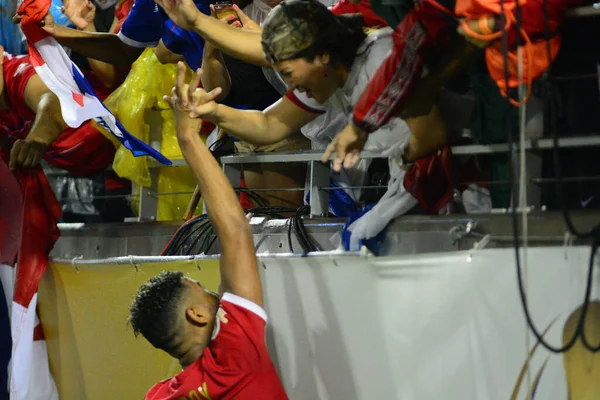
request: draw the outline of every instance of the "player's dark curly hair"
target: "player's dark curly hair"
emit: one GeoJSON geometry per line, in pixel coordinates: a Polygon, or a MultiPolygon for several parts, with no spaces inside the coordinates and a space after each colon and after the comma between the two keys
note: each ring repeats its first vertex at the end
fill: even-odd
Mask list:
{"type": "Polygon", "coordinates": [[[172,350],[178,330],[180,316],[177,311],[180,300],[187,289],[184,280],[184,273],[177,271],[163,271],[145,283],[139,288],[130,308],[129,322],[136,336],[141,334],[155,347],[167,351],[172,350]]]}

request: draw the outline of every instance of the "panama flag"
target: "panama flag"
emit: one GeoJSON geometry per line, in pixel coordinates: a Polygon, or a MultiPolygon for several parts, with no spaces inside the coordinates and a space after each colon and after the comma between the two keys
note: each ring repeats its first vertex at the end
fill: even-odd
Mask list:
{"type": "Polygon", "coordinates": [[[0,389],[0,398],[5,398],[8,389],[11,400],[57,400],[58,396],[55,384],[50,373],[46,346],[42,329],[36,311],[38,285],[48,265],[48,255],[59,235],[56,223],[61,215],[61,209],[41,167],[11,171],[0,156],[0,241],[0,278],[9,309],[3,307],[0,315],[4,321],[3,325],[4,331],[0,333],[2,344],[1,360],[3,369],[1,382],[6,385],[0,389]],[[6,345],[12,337],[12,348],[6,345]],[[10,333],[6,323],[10,318],[10,333]]]}
{"type": "Polygon", "coordinates": [[[21,23],[21,28],[27,40],[30,60],[37,74],[50,90],[56,94],[60,101],[63,119],[72,128],[78,127],[87,120],[94,119],[109,132],[119,139],[122,144],[136,156],[142,156],[147,155],[166,165],[171,165],[170,161],[156,150],[129,133],[104,105],[98,97],[79,69],[69,58],[57,41],[41,28],[41,24],[51,5],[51,0],[24,0],[17,12],[23,16],[21,23]]]}

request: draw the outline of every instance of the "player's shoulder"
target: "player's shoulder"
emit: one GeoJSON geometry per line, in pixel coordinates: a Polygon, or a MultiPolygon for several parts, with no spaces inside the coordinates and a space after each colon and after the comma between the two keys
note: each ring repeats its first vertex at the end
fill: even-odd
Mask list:
{"type": "Polygon", "coordinates": [[[262,307],[255,303],[247,299],[228,292],[223,294],[221,301],[221,307],[225,313],[230,312],[239,312],[256,316],[267,322],[267,315],[265,311],[262,307]]]}

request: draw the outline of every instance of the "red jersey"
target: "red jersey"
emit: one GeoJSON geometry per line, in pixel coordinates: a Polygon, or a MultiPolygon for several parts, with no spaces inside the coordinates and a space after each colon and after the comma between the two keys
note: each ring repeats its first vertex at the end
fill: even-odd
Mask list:
{"type": "MultiPolygon", "coordinates": [[[[77,128],[66,128],[60,136],[47,148],[44,158],[47,162],[56,167],[67,170],[73,175],[82,176],[92,175],[104,170],[113,160],[116,149],[113,144],[88,121],[77,128]]],[[[14,56],[4,52],[4,62],[3,67],[5,86],[8,102],[7,110],[0,110],[0,135],[13,142],[19,139],[26,139],[36,114],[27,106],[24,97],[26,85],[31,77],[35,74],[35,70],[29,61],[29,56],[14,56]]]]}
{"type": "Polygon", "coordinates": [[[331,12],[336,15],[349,14],[355,14],[359,13],[363,15],[363,26],[371,28],[380,28],[388,26],[387,22],[381,17],[376,14],[371,7],[369,0],[363,0],[357,4],[353,4],[348,0],[340,0],[331,8],[331,12]]]}
{"type": "Polygon", "coordinates": [[[226,292],[222,297],[210,346],[205,349],[201,357],[175,377],[157,383],[146,395],[145,400],[182,400],[187,399],[220,400],[234,399],[239,400],[288,400],[268,352],[265,337],[267,315],[262,308],[246,299],[226,292]]]}

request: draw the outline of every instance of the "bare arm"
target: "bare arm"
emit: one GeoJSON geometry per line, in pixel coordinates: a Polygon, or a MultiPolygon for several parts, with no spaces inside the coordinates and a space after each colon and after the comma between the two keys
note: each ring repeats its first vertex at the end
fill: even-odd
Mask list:
{"type": "MultiPolygon", "coordinates": [[[[111,89],[121,84],[127,76],[130,70],[129,65],[115,65],[94,59],[94,58],[89,57],[87,59],[91,69],[106,88],[111,89]]],[[[82,30],[86,32],[96,32],[95,24],[92,22],[82,30]]],[[[109,32],[113,32],[119,21],[116,17],[113,22],[110,28],[109,32]]]]}
{"type": "Polygon", "coordinates": [[[161,39],[159,43],[155,49],[155,54],[159,61],[163,64],[175,64],[180,61],[185,61],[185,57],[181,55],[172,52],[168,49],[166,47],[161,39]]]}
{"type": "Polygon", "coordinates": [[[302,126],[318,117],[318,114],[308,112],[299,107],[287,98],[283,97],[264,111],[254,111],[238,110],[222,105],[216,105],[214,114],[205,116],[208,120],[214,123],[230,134],[242,140],[255,145],[266,145],[276,143],[298,132],[302,126]]]}
{"type": "Polygon", "coordinates": [[[35,118],[28,135],[25,140],[17,140],[14,144],[11,151],[9,165],[11,169],[21,166],[28,168],[36,166],[42,158],[46,148],[51,145],[53,141],[57,139],[67,126],[62,117],[60,102],[57,96],[49,90],[41,80],[38,75],[33,75],[26,84],[24,95],[25,104],[35,113],[35,118]]]}
{"type": "Polygon", "coordinates": [[[240,29],[227,25],[221,23],[217,20],[199,12],[195,22],[193,30],[215,46],[234,58],[239,59],[245,62],[263,67],[271,67],[270,63],[266,60],[261,43],[261,35],[259,31],[240,29]]]}
{"type": "Polygon", "coordinates": [[[144,49],[127,45],[120,40],[117,35],[110,33],[84,32],[58,25],[54,25],[53,20],[50,27],[46,22],[45,30],[50,34],[61,44],[70,48],[74,51],[88,57],[111,64],[118,65],[130,65],[140,56],[144,49]]]}
{"type": "MultiPolygon", "coordinates": [[[[248,63],[260,66],[271,66],[265,58],[261,43],[261,37],[260,32],[253,29],[238,29],[223,23],[216,19],[200,12],[192,0],[156,0],[156,3],[160,5],[167,14],[171,20],[183,29],[195,31],[206,40],[211,42],[218,48],[233,57],[248,63]]],[[[241,10],[236,6],[233,7],[240,17],[245,27],[246,25],[241,10]]]]}
{"type": "Polygon", "coordinates": [[[59,99],[54,93],[50,91],[37,74],[31,77],[26,85],[24,93],[24,100],[27,105],[35,114],[35,118],[27,138],[38,141],[48,146],[62,133],[67,126],[62,117],[62,113],[59,99]]]}
{"type": "Polygon", "coordinates": [[[204,48],[202,66],[203,73],[202,76],[202,85],[206,91],[210,91],[220,86],[222,92],[216,99],[217,101],[221,101],[229,95],[231,88],[231,78],[221,52],[211,44],[207,42],[204,48]]]}
{"type": "Polygon", "coordinates": [[[217,235],[221,248],[220,266],[222,291],[229,292],[249,300],[261,306],[263,305],[262,290],[257,264],[252,234],[247,220],[236,195],[216,160],[203,143],[199,135],[201,120],[190,118],[187,107],[183,106],[181,101],[182,97],[190,96],[193,89],[197,87],[200,81],[200,76],[196,75],[190,85],[191,91],[184,82],[184,68],[181,62],[179,68],[175,96],[168,99],[174,111],[177,125],[177,136],[183,155],[194,174],[208,210],[208,215],[217,235]]]}

